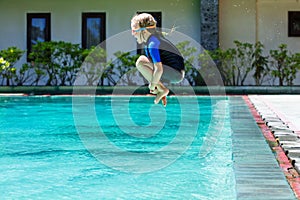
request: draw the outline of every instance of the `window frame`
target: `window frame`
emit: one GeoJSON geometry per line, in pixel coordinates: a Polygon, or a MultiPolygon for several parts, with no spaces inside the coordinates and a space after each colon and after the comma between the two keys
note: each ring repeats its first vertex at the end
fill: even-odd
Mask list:
{"type": "Polygon", "coordinates": [[[28,55],[31,53],[32,49],[32,45],[31,40],[32,42],[32,36],[31,32],[33,27],[32,26],[32,20],[36,18],[46,19],[45,20],[45,36],[44,41],[50,41],[51,39],[51,13],[27,13],[27,49],[27,59],[29,62],[28,55]]]}
{"type": "Polygon", "coordinates": [[[102,19],[99,21],[101,22],[100,27],[100,43],[102,48],[105,48],[105,44],[102,42],[106,40],[106,13],[104,12],[83,12],[82,15],[82,41],[82,48],[86,49],[87,47],[87,19],[90,18],[98,18],[102,19]]]}

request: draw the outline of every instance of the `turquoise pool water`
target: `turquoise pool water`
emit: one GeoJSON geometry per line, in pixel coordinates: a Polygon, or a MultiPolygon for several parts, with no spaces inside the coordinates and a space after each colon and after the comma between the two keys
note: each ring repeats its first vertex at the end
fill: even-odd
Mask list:
{"type": "Polygon", "coordinates": [[[168,106],[165,108],[160,105],[153,105],[153,97],[61,97],[57,96],[47,97],[0,97],[0,199],[236,199],[235,182],[233,169],[231,131],[229,121],[229,114],[227,108],[228,100],[223,97],[168,97],[168,106]]]}

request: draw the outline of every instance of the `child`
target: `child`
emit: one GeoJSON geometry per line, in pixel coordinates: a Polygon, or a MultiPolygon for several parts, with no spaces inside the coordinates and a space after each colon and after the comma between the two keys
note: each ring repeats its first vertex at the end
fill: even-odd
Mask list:
{"type": "Polygon", "coordinates": [[[132,34],[136,39],[139,44],[145,44],[145,55],[141,55],[136,62],[136,66],[139,71],[145,78],[149,83],[150,93],[157,95],[154,101],[155,104],[159,103],[161,99],[164,106],[166,106],[167,102],[166,97],[169,93],[169,89],[165,87],[161,81],[166,81],[170,82],[175,83],[182,81],[185,73],[184,68],[184,60],[177,48],[159,32],[156,29],[156,21],[151,14],[144,13],[138,14],[132,18],[131,23],[132,34]]]}

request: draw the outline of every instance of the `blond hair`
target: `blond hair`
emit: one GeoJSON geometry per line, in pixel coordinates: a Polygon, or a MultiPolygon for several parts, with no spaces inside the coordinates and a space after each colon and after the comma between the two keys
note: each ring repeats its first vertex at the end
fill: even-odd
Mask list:
{"type": "Polygon", "coordinates": [[[157,22],[151,14],[145,13],[140,13],[142,14],[138,14],[134,16],[131,20],[131,24],[135,27],[145,28],[149,27],[154,28],[156,27],[157,22]]]}

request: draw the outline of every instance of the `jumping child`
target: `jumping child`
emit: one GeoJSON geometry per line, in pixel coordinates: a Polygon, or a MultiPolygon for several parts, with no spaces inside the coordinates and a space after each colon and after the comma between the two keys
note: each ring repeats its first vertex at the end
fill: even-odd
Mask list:
{"type": "Polygon", "coordinates": [[[150,93],[157,95],[154,101],[155,104],[159,103],[161,99],[163,104],[165,107],[167,103],[166,95],[167,96],[170,90],[164,86],[162,82],[165,81],[173,83],[177,83],[182,81],[184,77],[185,73],[184,66],[184,60],[182,56],[176,47],[168,40],[162,35],[162,33],[156,30],[156,26],[157,22],[152,15],[145,13],[134,15],[134,17],[131,20],[131,24],[132,34],[136,39],[139,44],[145,44],[145,55],[141,55],[136,62],[136,66],[139,71],[149,83],[150,93]]]}

